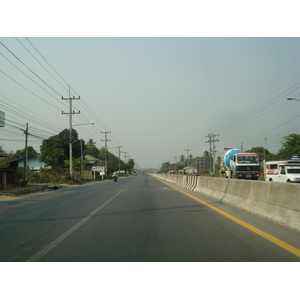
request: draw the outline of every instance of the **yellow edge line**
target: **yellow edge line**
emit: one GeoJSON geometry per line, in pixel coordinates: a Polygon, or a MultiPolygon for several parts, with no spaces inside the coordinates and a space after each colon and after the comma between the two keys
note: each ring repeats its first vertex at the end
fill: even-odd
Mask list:
{"type": "Polygon", "coordinates": [[[299,257],[300,257],[300,250],[276,238],[272,236],[241,220],[217,208],[198,198],[183,191],[178,188],[155,177],[154,178],[169,186],[190,197],[213,210],[228,218],[246,228],[264,238],[268,240],[282,248],[299,257]]]}

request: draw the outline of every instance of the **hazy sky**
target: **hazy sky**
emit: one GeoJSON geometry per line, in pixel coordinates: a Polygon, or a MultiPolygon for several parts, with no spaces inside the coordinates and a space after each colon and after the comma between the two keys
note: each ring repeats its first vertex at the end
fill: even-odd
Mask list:
{"type": "Polygon", "coordinates": [[[202,156],[209,148],[207,134],[218,134],[216,146],[217,155],[223,154],[223,147],[243,147],[247,150],[257,146],[266,146],[274,154],[280,149],[282,137],[292,133],[300,133],[300,102],[286,100],[287,95],[300,99],[300,40],[298,36],[298,16],[294,1],[287,0],[284,5],[269,1],[253,1],[250,6],[237,1],[215,1],[204,4],[198,1],[175,2],[166,0],[146,2],[128,0],[106,2],[86,1],[84,5],[68,1],[52,2],[39,14],[33,8],[39,9],[35,1],[6,3],[0,25],[4,32],[0,40],[0,110],[6,114],[6,127],[0,129],[0,144],[6,152],[24,149],[25,136],[21,130],[29,123],[29,145],[39,151],[42,140],[58,133],[69,126],[68,112],[70,104],[60,98],[69,96],[69,84],[71,88],[71,96],[82,98],[73,102],[73,111],[81,113],[73,115],[73,125],[95,122],[95,125],[85,125],[74,127],[85,141],[92,138],[100,149],[104,144],[104,131],[112,131],[107,135],[109,151],[117,155],[118,146],[141,167],[158,167],[166,161],[174,162],[182,155],[187,155],[186,148],[194,156],[202,156]]]}
{"type": "Polygon", "coordinates": [[[69,102],[61,100],[61,96],[68,97],[68,85],[72,86],[70,95],[82,98],[73,102],[73,110],[81,113],[73,115],[73,125],[95,122],[95,126],[85,125],[74,127],[84,140],[93,139],[98,147],[104,146],[104,136],[100,131],[112,131],[106,136],[111,140],[108,144],[109,150],[117,155],[117,145],[141,167],[158,167],[162,162],[178,160],[180,155],[186,155],[188,148],[193,156],[201,156],[209,147],[207,134],[219,134],[216,145],[217,155],[223,152],[224,147],[241,147],[242,142],[245,150],[258,146],[264,146],[267,137],[267,148],[274,153],[278,152],[283,135],[300,132],[300,102],[286,100],[287,95],[300,99],[300,38],[112,38],[0,38],[0,106],[6,117],[6,127],[1,129],[1,145],[6,151],[23,149],[25,137],[20,129],[29,123],[29,132],[38,137],[30,137],[29,144],[38,151],[42,140],[69,127],[69,116],[61,113],[69,110],[69,102]]]}

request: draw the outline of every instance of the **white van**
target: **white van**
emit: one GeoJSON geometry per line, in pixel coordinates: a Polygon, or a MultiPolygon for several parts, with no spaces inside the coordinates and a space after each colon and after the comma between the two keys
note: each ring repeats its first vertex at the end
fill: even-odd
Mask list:
{"type": "Polygon", "coordinates": [[[287,182],[300,183],[300,160],[288,160],[286,161],[274,161],[266,162],[265,180],[267,181],[282,182],[287,182]]]}

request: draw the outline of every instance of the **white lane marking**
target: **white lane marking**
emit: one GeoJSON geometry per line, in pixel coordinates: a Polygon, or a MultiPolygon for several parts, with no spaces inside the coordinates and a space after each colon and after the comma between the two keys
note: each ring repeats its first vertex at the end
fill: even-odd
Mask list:
{"type": "Polygon", "coordinates": [[[118,196],[121,192],[119,192],[111,198],[106,202],[100,206],[91,213],[86,217],[80,221],[64,233],[52,242],[37,253],[28,259],[26,262],[33,262],[37,261],[43,256],[55,247],[75,231],[92,217],[99,211],[118,196]]]}

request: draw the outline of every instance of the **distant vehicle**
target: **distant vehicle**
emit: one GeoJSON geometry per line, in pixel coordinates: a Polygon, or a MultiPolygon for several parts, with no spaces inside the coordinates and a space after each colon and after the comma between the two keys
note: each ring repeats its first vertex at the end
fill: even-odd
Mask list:
{"type": "Polygon", "coordinates": [[[134,171],[133,170],[132,175],[137,175],[137,173],[138,172],[134,171]]]}
{"type": "Polygon", "coordinates": [[[113,180],[116,182],[118,178],[118,175],[115,171],[112,176],[113,180]]]}
{"type": "Polygon", "coordinates": [[[194,172],[193,171],[192,176],[200,176],[202,175],[198,172],[194,172]]]}
{"type": "Polygon", "coordinates": [[[238,149],[228,148],[224,148],[224,152],[221,163],[221,168],[220,173],[222,177],[231,178],[252,179],[257,180],[260,175],[260,171],[259,158],[256,153],[244,153],[238,149]]]}
{"type": "Polygon", "coordinates": [[[265,181],[283,182],[300,183],[300,160],[288,160],[284,161],[272,161],[266,162],[265,181]]]}

